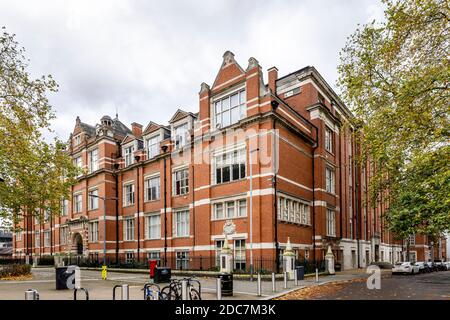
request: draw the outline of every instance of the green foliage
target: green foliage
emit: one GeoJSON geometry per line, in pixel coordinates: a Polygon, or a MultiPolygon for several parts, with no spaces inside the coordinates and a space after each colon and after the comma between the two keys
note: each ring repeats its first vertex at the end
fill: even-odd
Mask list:
{"type": "Polygon", "coordinates": [[[13,35],[8,34],[3,27],[3,32],[0,36],[0,115],[0,178],[0,217],[14,226],[22,219],[24,211],[40,217],[45,209],[52,215],[59,215],[61,199],[69,197],[70,186],[75,180],[77,171],[65,150],[65,144],[56,139],[51,144],[44,140],[42,134],[44,130],[49,130],[50,122],[54,117],[47,96],[47,92],[57,92],[57,83],[49,76],[38,79],[31,79],[27,69],[28,65],[24,55],[24,49],[19,47],[13,35]]]}
{"type": "Polygon", "coordinates": [[[433,152],[428,153],[415,157],[413,161],[407,164],[399,179],[400,191],[399,189],[398,198],[390,207],[388,218],[392,230],[398,234],[402,234],[404,238],[410,234],[418,233],[433,235],[438,235],[444,230],[450,230],[450,199],[449,195],[450,189],[450,146],[446,146],[440,148],[433,152]]]}
{"type": "Polygon", "coordinates": [[[3,266],[0,270],[0,279],[6,277],[14,277],[31,274],[31,265],[27,264],[14,264],[10,265],[7,265],[3,266]]]}
{"type": "MultiPolygon", "coordinates": [[[[369,187],[370,197],[373,206],[383,198],[395,212],[395,218],[388,219],[392,228],[405,235],[413,234],[417,232],[443,232],[448,226],[448,206],[449,190],[442,181],[427,181],[434,185],[442,185],[443,189],[427,190],[427,197],[422,195],[422,204],[418,207],[416,202],[406,201],[405,189],[410,191],[412,199],[417,200],[417,190],[407,183],[423,183],[426,174],[409,178],[405,176],[414,173],[410,166],[418,166],[422,169],[425,165],[424,161],[431,161],[429,169],[438,173],[441,168],[436,166],[444,164],[433,160],[438,149],[449,144],[449,120],[449,86],[450,72],[449,53],[450,25],[448,0],[382,0],[386,7],[385,14],[385,21],[381,23],[373,22],[357,29],[354,34],[350,36],[346,45],[342,51],[338,82],[344,98],[356,115],[362,133],[358,138],[363,150],[360,161],[364,163],[369,162],[375,169],[369,187]],[[424,209],[427,213],[419,214],[424,209]],[[404,219],[397,219],[400,214],[404,219]]],[[[439,175],[431,175],[428,179],[440,179],[439,175]]]]}

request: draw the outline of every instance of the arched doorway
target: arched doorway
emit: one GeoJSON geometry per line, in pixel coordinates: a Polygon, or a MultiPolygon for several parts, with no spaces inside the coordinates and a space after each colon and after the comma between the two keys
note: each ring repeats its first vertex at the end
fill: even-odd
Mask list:
{"type": "Polygon", "coordinates": [[[83,241],[81,235],[78,233],[76,233],[74,238],[74,242],[76,247],[76,252],[78,255],[82,255],[83,253],[83,241]]]}

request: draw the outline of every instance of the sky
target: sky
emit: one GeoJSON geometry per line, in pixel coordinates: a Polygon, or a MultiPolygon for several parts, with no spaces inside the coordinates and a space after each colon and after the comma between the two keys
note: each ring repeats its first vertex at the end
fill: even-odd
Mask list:
{"type": "Polygon", "coordinates": [[[15,0],[0,0],[0,27],[5,26],[7,32],[16,34],[16,39],[25,49],[30,64],[29,71],[35,77],[51,74],[59,85],[59,92],[48,95],[57,117],[52,123],[52,129],[59,138],[67,140],[74,127],[77,115],[84,122],[95,125],[105,113],[114,117],[117,109],[120,120],[129,127],[132,122],[141,123],[144,127],[151,121],[165,125],[178,108],[194,112],[198,112],[198,93],[202,82],[212,85],[221,64],[223,53],[228,50],[233,52],[238,63],[245,69],[251,56],[260,62],[267,82],[267,69],[275,65],[282,76],[308,65],[315,66],[329,84],[335,87],[340,50],[344,47],[347,38],[359,25],[383,18],[383,8],[380,0],[284,0],[264,1],[228,0],[200,1],[78,0],[74,1],[46,0],[35,1],[15,0]]]}

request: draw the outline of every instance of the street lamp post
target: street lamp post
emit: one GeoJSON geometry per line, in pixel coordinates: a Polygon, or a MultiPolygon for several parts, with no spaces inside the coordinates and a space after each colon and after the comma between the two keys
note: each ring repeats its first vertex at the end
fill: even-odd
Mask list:
{"type": "Polygon", "coordinates": [[[252,169],[252,153],[255,152],[259,151],[259,148],[249,151],[249,156],[250,184],[250,234],[250,267],[251,281],[253,281],[253,190],[252,186],[253,182],[252,169]]]}
{"type": "Polygon", "coordinates": [[[101,199],[103,202],[103,213],[104,227],[104,231],[103,238],[104,236],[103,247],[103,254],[104,252],[103,260],[103,264],[105,267],[106,263],[106,201],[109,200],[118,200],[118,198],[114,197],[103,197],[96,195],[92,195],[91,193],[90,197],[95,197],[101,199]]]}

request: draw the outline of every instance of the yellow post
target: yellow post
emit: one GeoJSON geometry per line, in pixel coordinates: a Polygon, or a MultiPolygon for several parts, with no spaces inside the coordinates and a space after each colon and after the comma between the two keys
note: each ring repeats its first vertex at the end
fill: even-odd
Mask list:
{"type": "Polygon", "coordinates": [[[106,280],[107,278],[107,266],[102,266],[102,280],[106,280]]]}

